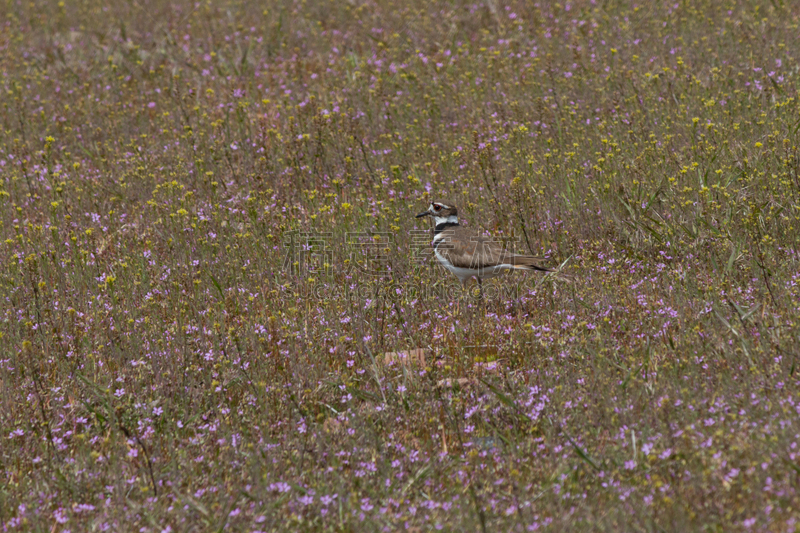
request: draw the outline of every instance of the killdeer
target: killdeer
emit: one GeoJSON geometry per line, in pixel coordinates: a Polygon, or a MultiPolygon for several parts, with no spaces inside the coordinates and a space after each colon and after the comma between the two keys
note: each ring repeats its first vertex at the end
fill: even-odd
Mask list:
{"type": "Polygon", "coordinates": [[[417,215],[416,218],[431,216],[435,219],[435,227],[432,245],[437,260],[458,278],[465,287],[470,278],[475,277],[481,286],[483,279],[496,276],[505,270],[532,270],[549,272],[553,270],[534,264],[543,258],[515,254],[504,250],[502,244],[487,237],[479,235],[459,225],[456,206],[449,202],[432,202],[427,210],[417,215]]]}

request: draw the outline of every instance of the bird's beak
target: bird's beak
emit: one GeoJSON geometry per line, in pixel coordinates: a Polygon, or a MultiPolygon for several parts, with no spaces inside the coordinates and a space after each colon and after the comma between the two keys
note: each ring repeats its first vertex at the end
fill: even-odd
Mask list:
{"type": "Polygon", "coordinates": [[[417,215],[416,216],[415,218],[420,218],[425,216],[429,216],[431,213],[427,210],[417,215]]]}

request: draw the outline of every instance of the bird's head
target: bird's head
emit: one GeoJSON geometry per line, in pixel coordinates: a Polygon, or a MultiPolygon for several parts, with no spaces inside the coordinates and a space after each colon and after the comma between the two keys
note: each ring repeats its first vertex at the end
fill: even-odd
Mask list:
{"type": "Polygon", "coordinates": [[[438,202],[431,202],[427,210],[415,216],[418,218],[431,216],[435,219],[436,225],[443,223],[458,223],[457,212],[456,206],[450,202],[436,201],[438,202]]]}

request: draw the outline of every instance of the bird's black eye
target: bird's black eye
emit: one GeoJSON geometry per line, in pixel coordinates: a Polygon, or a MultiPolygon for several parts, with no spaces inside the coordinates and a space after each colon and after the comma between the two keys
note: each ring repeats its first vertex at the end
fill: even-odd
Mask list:
{"type": "Polygon", "coordinates": [[[435,211],[440,211],[442,207],[441,205],[435,204],[434,203],[434,207],[433,205],[435,211]]]}

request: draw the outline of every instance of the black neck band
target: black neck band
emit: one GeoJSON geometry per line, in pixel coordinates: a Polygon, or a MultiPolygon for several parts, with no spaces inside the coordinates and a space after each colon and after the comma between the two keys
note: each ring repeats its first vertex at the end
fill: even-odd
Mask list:
{"type": "Polygon", "coordinates": [[[434,235],[437,235],[442,231],[447,228],[451,227],[455,227],[459,226],[459,223],[455,222],[456,223],[450,222],[445,222],[438,224],[435,226],[435,230],[434,235]]]}

